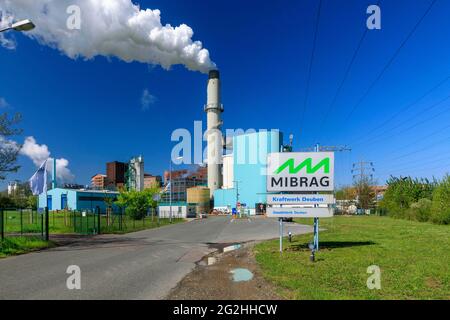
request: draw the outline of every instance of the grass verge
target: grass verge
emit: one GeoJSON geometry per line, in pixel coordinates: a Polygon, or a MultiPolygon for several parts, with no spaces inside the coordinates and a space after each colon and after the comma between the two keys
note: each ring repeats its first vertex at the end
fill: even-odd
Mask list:
{"type": "MultiPolygon", "coordinates": [[[[284,242],[285,249],[281,257],[278,250],[279,242],[275,240],[259,244],[254,248],[257,261],[261,267],[264,277],[275,284],[279,289],[279,294],[288,299],[450,299],[450,226],[401,220],[384,217],[362,216],[360,217],[336,217],[329,219],[321,219],[319,227],[327,229],[320,233],[320,250],[317,254],[315,264],[309,261],[310,252],[307,246],[313,235],[295,236],[292,243],[284,242]],[[379,266],[381,270],[381,290],[369,290],[367,286],[368,275],[367,268],[373,265],[379,266]]],[[[310,224],[311,221],[300,220],[296,222],[310,224]]]]}
{"type": "Polygon", "coordinates": [[[22,254],[28,252],[46,248],[52,247],[54,246],[52,242],[48,242],[44,241],[40,238],[34,237],[13,237],[9,238],[5,238],[4,240],[0,240],[0,259],[8,256],[22,254]]]}

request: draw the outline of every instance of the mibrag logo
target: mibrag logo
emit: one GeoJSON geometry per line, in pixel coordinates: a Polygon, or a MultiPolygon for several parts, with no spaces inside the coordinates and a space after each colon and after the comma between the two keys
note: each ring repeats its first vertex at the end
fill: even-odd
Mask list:
{"type": "Polygon", "coordinates": [[[292,158],[288,160],[275,171],[274,174],[280,174],[288,168],[289,170],[289,174],[295,174],[299,173],[302,169],[306,168],[306,174],[312,174],[317,173],[322,167],[325,174],[330,174],[330,158],[327,157],[320,161],[317,165],[313,166],[313,162],[312,158],[307,158],[297,166],[295,166],[295,160],[292,158]]]}

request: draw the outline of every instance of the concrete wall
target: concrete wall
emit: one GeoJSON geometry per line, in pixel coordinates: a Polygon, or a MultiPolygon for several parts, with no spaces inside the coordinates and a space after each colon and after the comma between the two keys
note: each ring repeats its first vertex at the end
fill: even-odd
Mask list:
{"type": "MultiPolygon", "coordinates": [[[[195,207],[191,206],[189,206],[186,204],[180,204],[178,205],[172,205],[172,218],[188,218],[192,217],[192,218],[196,217],[195,207]]],[[[162,218],[170,218],[170,205],[163,205],[158,207],[159,217],[162,218]]]]}

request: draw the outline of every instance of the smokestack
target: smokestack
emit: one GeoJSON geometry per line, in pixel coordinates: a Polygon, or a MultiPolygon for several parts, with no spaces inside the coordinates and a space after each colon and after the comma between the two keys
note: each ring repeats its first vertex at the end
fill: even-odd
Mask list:
{"type": "Polygon", "coordinates": [[[208,187],[210,190],[210,197],[213,199],[214,191],[222,187],[222,180],[221,169],[223,148],[223,144],[221,128],[222,122],[221,115],[224,110],[221,101],[220,74],[218,70],[211,70],[209,73],[209,77],[207,89],[207,103],[205,107],[205,111],[207,114],[207,151],[208,173],[208,187]]]}

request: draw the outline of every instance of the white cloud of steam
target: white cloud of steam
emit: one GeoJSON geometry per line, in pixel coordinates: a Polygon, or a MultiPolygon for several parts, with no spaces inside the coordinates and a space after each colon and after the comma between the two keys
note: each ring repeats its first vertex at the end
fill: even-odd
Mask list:
{"type": "MultiPolygon", "coordinates": [[[[24,155],[32,160],[36,167],[39,167],[46,159],[50,159],[47,163],[47,171],[51,173],[53,169],[53,159],[50,158],[50,152],[46,144],[39,145],[36,141],[34,137],[27,137],[20,151],[20,154],[24,155]]],[[[57,179],[62,182],[72,182],[75,178],[68,167],[69,165],[69,160],[62,158],[56,160],[56,167],[57,179]]]]}
{"type": "Polygon", "coordinates": [[[161,19],[161,14],[160,10],[141,9],[139,5],[133,4],[131,0],[0,0],[0,18],[12,20],[31,19],[36,25],[35,29],[25,34],[37,40],[42,44],[58,49],[69,57],[75,59],[79,57],[91,59],[97,56],[116,57],[127,62],[136,61],[149,64],[157,64],[168,70],[173,65],[181,64],[194,71],[207,72],[216,66],[210,58],[208,49],[203,48],[202,42],[193,40],[194,31],[188,25],[184,24],[174,27],[168,24],[162,26],[161,19]],[[67,19],[71,16],[65,12],[70,5],[77,5],[81,10],[81,24],[79,30],[68,30],[67,25],[67,19]]]}

